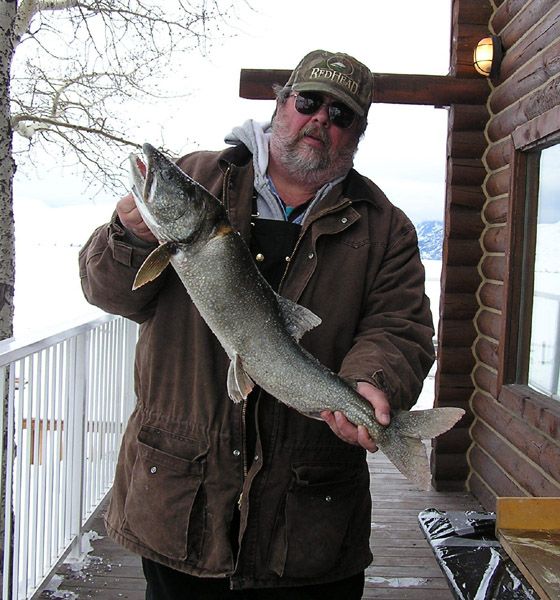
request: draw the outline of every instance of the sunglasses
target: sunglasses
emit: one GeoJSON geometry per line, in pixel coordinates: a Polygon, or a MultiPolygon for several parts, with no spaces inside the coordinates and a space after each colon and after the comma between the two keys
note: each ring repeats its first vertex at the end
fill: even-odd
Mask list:
{"type": "Polygon", "coordinates": [[[340,128],[347,128],[351,126],[354,121],[356,115],[351,109],[344,104],[336,101],[329,103],[321,93],[313,92],[301,92],[294,94],[295,100],[295,108],[300,114],[311,115],[319,111],[324,104],[327,109],[330,122],[334,125],[340,128]]]}

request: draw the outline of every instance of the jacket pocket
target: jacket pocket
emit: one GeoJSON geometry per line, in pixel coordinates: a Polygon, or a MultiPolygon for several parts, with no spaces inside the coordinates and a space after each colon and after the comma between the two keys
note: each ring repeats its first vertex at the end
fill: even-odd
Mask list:
{"type": "Polygon", "coordinates": [[[154,427],[143,426],[138,435],[136,459],[134,463],[124,508],[127,529],[143,544],[155,552],[172,559],[193,562],[201,555],[204,534],[205,514],[202,484],[204,476],[207,450],[199,441],[174,434],[154,427]]]}
{"type": "Polygon", "coordinates": [[[368,477],[355,470],[349,470],[347,465],[315,465],[295,465],[291,482],[286,495],[285,502],[279,514],[271,545],[270,564],[272,570],[280,576],[304,578],[320,576],[330,571],[340,560],[344,552],[346,538],[353,519],[360,516],[354,514],[356,504],[362,505],[363,494],[369,494],[369,484],[368,477]]]}

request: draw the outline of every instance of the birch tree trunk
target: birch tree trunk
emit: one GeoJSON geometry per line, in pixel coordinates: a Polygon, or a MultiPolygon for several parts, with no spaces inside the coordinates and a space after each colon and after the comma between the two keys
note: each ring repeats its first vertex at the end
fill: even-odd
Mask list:
{"type": "Polygon", "coordinates": [[[14,225],[13,210],[13,189],[14,163],[12,155],[12,133],[10,121],[10,76],[14,45],[13,29],[18,3],[14,0],[0,0],[0,212],[1,216],[0,223],[0,340],[11,336],[13,332],[13,309],[15,262],[14,225]]]}
{"type": "MultiPolygon", "coordinates": [[[[12,156],[12,134],[10,122],[10,78],[14,44],[13,34],[17,5],[16,0],[0,0],[0,340],[11,337],[13,330],[15,266],[15,252],[13,202],[13,180],[15,168],[12,156]]],[[[6,512],[6,479],[7,465],[11,464],[11,457],[6,456],[8,415],[7,386],[7,370],[0,369],[0,389],[5,391],[2,397],[2,439],[3,449],[1,453],[0,476],[0,566],[3,564],[4,553],[11,552],[11,548],[4,548],[4,535],[6,524],[4,519],[6,512]]],[[[4,587],[2,568],[0,568],[0,598],[4,597],[3,591],[4,587]]],[[[8,598],[12,593],[8,591],[8,598]]]]}

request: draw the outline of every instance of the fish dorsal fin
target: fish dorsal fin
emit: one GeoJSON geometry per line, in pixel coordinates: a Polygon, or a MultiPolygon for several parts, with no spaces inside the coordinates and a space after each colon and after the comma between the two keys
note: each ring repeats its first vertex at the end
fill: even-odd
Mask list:
{"type": "Polygon", "coordinates": [[[240,358],[238,354],[234,354],[229,367],[227,377],[227,381],[228,395],[233,401],[237,403],[247,398],[247,397],[254,387],[254,383],[250,377],[245,371],[240,358]]]}
{"type": "Polygon", "coordinates": [[[166,242],[152,251],[141,266],[136,275],[132,289],[135,290],[157,278],[169,264],[170,258],[173,254],[175,249],[172,243],[166,242]]]}
{"type": "Polygon", "coordinates": [[[279,309],[285,325],[288,331],[296,341],[299,341],[304,334],[321,323],[321,319],[310,310],[290,300],[279,295],[276,295],[278,302],[279,309]]]}

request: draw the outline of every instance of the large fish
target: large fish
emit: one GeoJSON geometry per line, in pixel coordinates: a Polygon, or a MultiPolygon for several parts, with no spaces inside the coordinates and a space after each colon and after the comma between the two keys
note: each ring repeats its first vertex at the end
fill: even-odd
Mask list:
{"type": "Polygon", "coordinates": [[[228,393],[235,402],[244,399],[256,384],[285,404],[308,416],[318,417],[322,410],[341,411],[353,424],[365,426],[380,448],[402,473],[424,489],[429,489],[431,477],[428,459],[422,440],[432,438],[451,428],[465,412],[457,408],[440,408],[418,411],[403,411],[393,416],[389,426],[382,426],[376,421],[372,407],[353,387],[323,365],[297,343],[303,334],[320,323],[320,319],[309,310],[275,293],[259,272],[244,241],[232,227],[222,204],[211,194],[150,144],[143,144],[144,159],[131,154],[131,181],[136,204],[144,220],[160,243],[138,271],[134,285],[135,289],[156,278],[170,262],[173,266],[201,315],[223,346],[231,361],[227,379],[228,393]]]}

